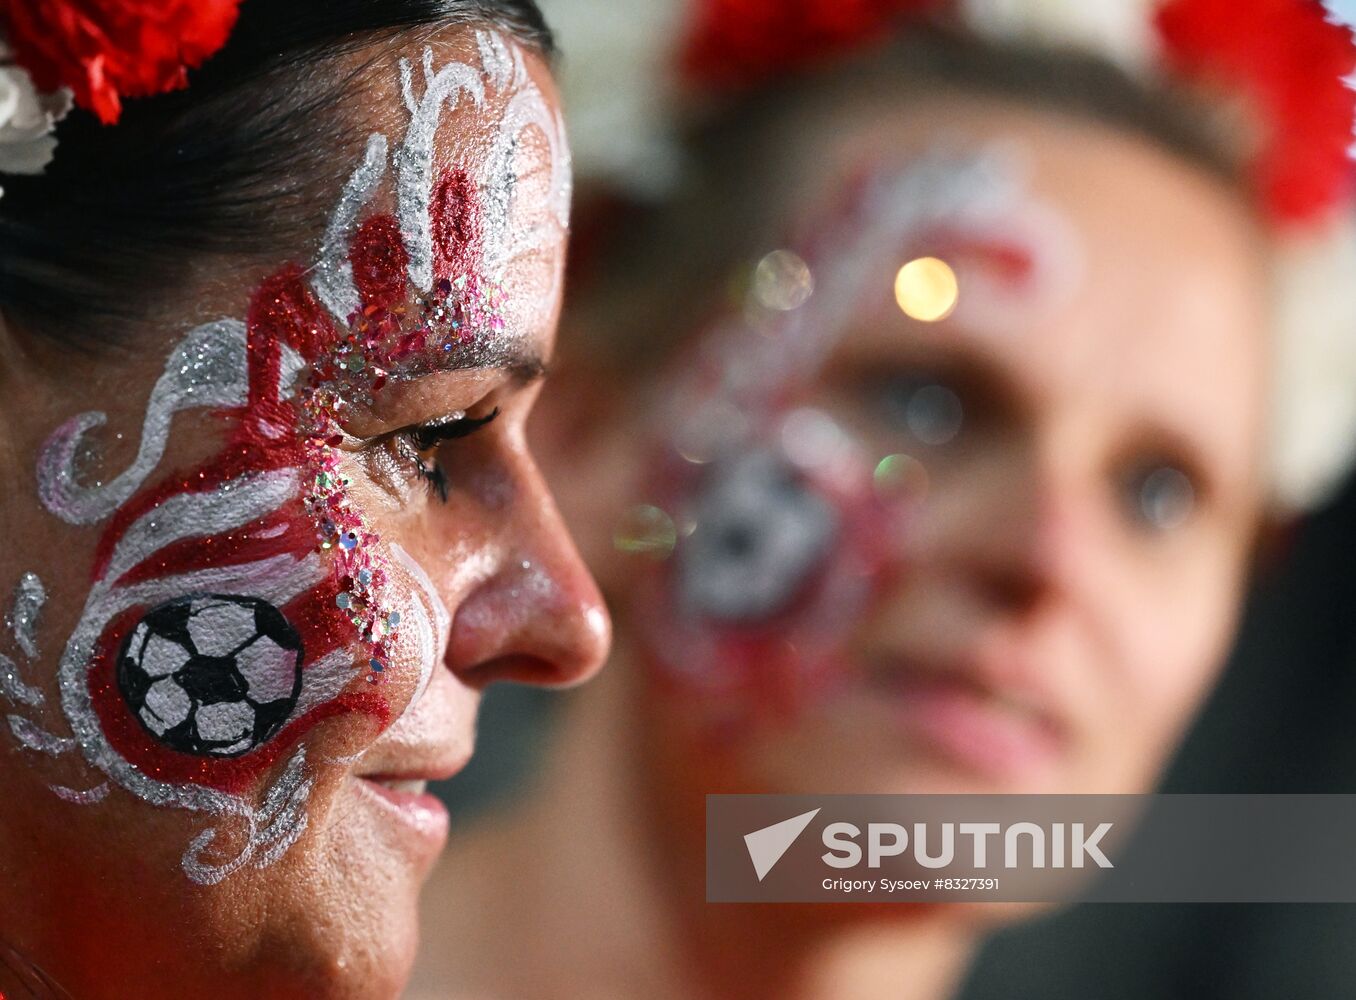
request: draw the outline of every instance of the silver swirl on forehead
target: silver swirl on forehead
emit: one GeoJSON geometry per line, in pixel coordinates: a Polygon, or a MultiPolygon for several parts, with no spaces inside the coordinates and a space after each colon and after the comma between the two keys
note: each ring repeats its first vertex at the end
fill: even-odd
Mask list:
{"type": "Polygon", "coordinates": [[[376,191],[387,172],[388,142],[386,136],[378,133],[369,137],[363,161],[349,178],[328,224],[315,266],[311,284],[321,301],[338,321],[345,323],[363,307],[355,284],[349,249],[360,215],[376,191]]]}
{"type": "Polygon", "coordinates": [[[432,49],[426,48],[423,57],[424,95],[417,100],[414,94],[413,73],[409,60],[400,60],[402,93],[411,118],[403,144],[396,152],[398,214],[402,237],[409,257],[408,274],[415,289],[430,289],[433,283],[433,239],[430,206],[433,187],[434,143],[445,104],[452,101],[454,109],[463,93],[469,94],[477,108],[485,103],[485,89],[479,72],[465,63],[453,62],[434,73],[432,49]]]}
{"type": "MultiPolygon", "coordinates": [[[[573,185],[571,156],[561,113],[552,111],[530,75],[521,48],[493,31],[476,31],[480,68],[455,61],[435,70],[433,50],[425,47],[421,60],[424,92],[416,96],[415,69],[408,59],[399,60],[402,99],[410,119],[403,142],[393,153],[398,220],[412,285],[423,292],[432,289],[434,249],[431,203],[436,184],[435,143],[444,110],[457,107],[466,94],[477,108],[485,107],[490,91],[509,94],[488,151],[475,174],[484,212],[485,277],[499,284],[511,261],[551,244],[553,237],[568,227],[573,185]],[[519,180],[515,168],[525,131],[536,127],[546,142],[550,185],[545,216],[515,226],[511,220],[519,180]]],[[[347,254],[360,214],[375,194],[387,169],[388,143],[385,135],[371,135],[364,158],[351,176],[332,215],[313,270],[312,285],[329,311],[344,324],[362,307],[347,254]]],[[[561,274],[555,274],[551,297],[558,293],[561,274]]]]}
{"type": "Polygon", "coordinates": [[[37,470],[39,497],[47,510],[68,523],[82,525],[95,523],[109,516],[136,492],[158,465],[164,454],[173,416],[179,411],[197,408],[233,408],[245,405],[248,389],[245,324],[235,319],[225,319],[199,326],[189,334],[171,354],[148,402],[138,453],[132,465],[111,482],[88,487],[80,485],[80,466],[87,435],[108,421],[105,412],[89,412],[73,418],[49,439],[40,456],[37,470]]]}
{"type": "Polygon", "coordinates": [[[482,30],[476,30],[476,40],[483,70],[486,78],[495,89],[502,90],[511,80],[514,68],[514,62],[511,49],[502,35],[497,32],[482,30]]]}
{"type": "Polygon", "coordinates": [[[484,168],[482,191],[485,205],[487,268],[493,280],[500,280],[512,260],[549,245],[559,232],[568,228],[572,186],[572,163],[562,117],[550,110],[542,93],[528,74],[521,51],[515,48],[513,84],[517,91],[507,104],[484,168]],[[514,199],[519,183],[515,164],[525,133],[534,126],[547,142],[550,177],[546,216],[516,229],[511,223],[514,199]]]}

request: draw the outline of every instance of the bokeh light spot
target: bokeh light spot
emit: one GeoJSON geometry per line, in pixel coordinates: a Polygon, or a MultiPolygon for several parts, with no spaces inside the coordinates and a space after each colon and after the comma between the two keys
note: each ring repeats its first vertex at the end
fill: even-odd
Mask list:
{"type": "Polygon", "coordinates": [[[895,296],[900,309],[910,318],[924,322],[937,322],[949,316],[957,306],[959,295],[959,282],[953,269],[946,262],[934,257],[923,257],[908,262],[898,271],[895,281],[895,296]]]}
{"type": "Polygon", "coordinates": [[[789,250],[777,250],[764,257],[755,268],[752,291],[757,302],[766,309],[782,312],[792,311],[801,307],[813,295],[814,281],[810,267],[800,256],[789,250]]]}
{"type": "Polygon", "coordinates": [[[877,464],[873,477],[874,487],[878,497],[884,502],[916,502],[925,498],[929,484],[929,477],[923,464],[913,457],[903,454],[894,454],[886,457],[877,464]]]}
{"type": "Polygon", "coordinates": [[[652,505],[635,505],[625,512],[614,530],[614,545],[617,550],[626,554],[643,556],[660,561],[667,559],[672,553],[677,543],[677,529],[673,520],[665,511],[652,505]]]}
{"type": "Polygon", "coordinates": [[[905,421],[910,433],[920,442],[929,446],[938,447],[951,443],[961,432],[964,419],[964,408],[961,400],[955,392],[943,385],[932,384],[921,387],[910,398],[905,411],[905,421]]]}

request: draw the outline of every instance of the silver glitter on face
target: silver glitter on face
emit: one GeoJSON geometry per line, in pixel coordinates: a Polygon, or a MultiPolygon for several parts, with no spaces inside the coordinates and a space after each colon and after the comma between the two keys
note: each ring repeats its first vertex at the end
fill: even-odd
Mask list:
{"type": "Polygon", "coordinates": [[[148,403],[139,451],[131,467],[106,485],[85,488],[79,484],[79,459],[88,433],[106,423],[107,415],[101,412],[89,412],[73,418],[48,440],[39,458],[38,471],[39,496],[46,509],[69,524],[86,525],[105,519],[130,498],[159,464],[166,447],[172,418],[177,411],[198,408],[224,408],[244,406],[248,389],[245,323],[227,318],[200,327],[191,332],[170,357],[148,403]]]}
{"type": "MultiPolygon", "coordinates": [[[[499,123],[496,135],[482,168],[480,187],[485,227],[486,272],[492,281],[503,281],[512,263],[554,245],[568,229],[573,184],[572,161],[562,115],[552,112],[541,91],[531,77],[521,50],[515,46],[510,49],[511,70],[502,87],[512,93],[499,123]],[[538,196],[530,196],[520,178],[534,177],[545,171],[548,187],[538,196]],[[528,141],[534,130],[545,141],[544,163],[539,145],[528,141]]],[[[549,287],[544,288],[536,301],[553,302],[560,293],[561,270],[554,269],[549,287]]],[[[527,316],[518,326],[527,329],[543,320],[540,316],[527,316]]]]}
{"type": "Polygon", "coordinates": [[[485,91],[480,72],[464,63],[454,62],[434,73],[432,49],[425,49],[423,58],[424,94],[418,101],[414,95],[413,72],[408,60],[400,60],[403,97],[411,118],[404,142],[396,153],[398,214],[402,237],[409,257],[408,274],[415,289],[430,289],[433,284],[433,240],[430,204],[434,183],[434,144],[444,107],[451,100],[454,110],[463,93],[468,94],[477,107],[485,103],[485,91]]]}
{"type": "Polygon", "coordinates": [[[479,30],[475,33],[483,70],[486,78],[493,88],[501,90],[506,87],[512,77],[513,69],[513,60],[510,48],[503,36],[495,32],[479,30]]]}
{"type": "Polygon", "coordinates": [[[312,276],[312,286],[322,302],[339,322],[345,323],[363,307],[355,285],[349,249],[360,215],[371,199],[387,172],[388,140],[380,133],[369,136],[364,160],[347,181],[326,230],[312,276]]]}
{"type": "Polygon", "coordinates": [[[44,696],[40,690],[25,683],[15,662],[3,654],[0,654],[0,696],[14,704],[35,708],[40,707],[44,702],[44,696]]]}
{"type": "Polygon", "coordinates": [[[29,750],[54,757],[61,756],[74,748],[74,741],[66,738],[57,737],[21,716],[11,715],[7,720],[12,734],[20,745],[29,750]]]}
{"type": "Polygon", "coordinates": [[[306,749],[303,745],[295,752],[257,809],[237,799],[232,800],[236,807],[226,813],[238,816],[246,823],[248,835],[246,846],[225,862],[215,863],[203,859],[219,832],[216,828],[207,829],[194,838],[182,859],[182,866],[190,880],[200,885],[216,885],[250,862],[259,869],[275,862],[299,839],[307,824],[305,808],[315,782],[305,774],[306,749]]]}
{"type": "MultiPolygon", "coordinates": [[[[97,648],[114,619],[193,594],[246,595],[279,608],[322,583],[330,567],[319,554],[279,556],[143,579],[129,571],[149,564],[177,543],[247,530],[297,499],[303,488],[294,469],[243,476],[210,492],[175,494],[125,527],[96,579],[62,653],[57,673],[60,707],[72,736],[54,736],[47,726],[17,713],[8,718],[12,735],[27,750],[79,757],[110,780],[84,789],[52,785],[53,794],[74,805],[101,802],[115,784],[150,805],[199,812],[213,824],[196,835],[181,858],[184,872],[195,884],[216,884],[245,866],[263,867],[278,861],[308,828],[307,807],[314,779],[307,774],[307,746],[299,745],[260,798],[249,798],[205,785],[163,781],[126,760],[110,742],[93,702],[88,675],[97,648]]],[[[506,110],[466,165],[489,211],[487,226],[495,238],[483,248],[488,273],[474,276],[496,285],[513,259],[561,240],[569,218],[570,164],[561,120],[532,81],[521,50],[494,32],[478,32],[479,68],[456,61],[436,70],[431,48],[422,52],[422,93],[416,96],[415,69],[406,59],[400,63],[401,91],[411,121],[402,142],[374,133],[338,200],[308,276],[316,295],[342,326],[362,307],[348,252],[365,210],[388,176],[393,176],[398,220],[414,288],[426,295],[434,283],[434,242],[430,207],[436,179],[435,142],[444,112],[468,103],[484,109],[490,88],[506,110]],[[519,174],[549,176],[549,196],[519,197],[519,174]],[[545,143],[524,141],[527,129],[540,129],[545,143]],[[544,149],[552,162],[539,163],[544,149]]],[[[164,459],[172,417],[187,409],[234,410],[249,402],[246,324],[229,318],[195,328],[171,354],[147,404],[138,452],[131,466],[107,483],[82,483],[81,463],[95,458],[90,432],[108,422],[103,412],[77,415],[49,439],[38,461],[39,495],[46,509],[69,524],[86,525],[107,519],[137,493],[164,459]]],[[[423,569],[396,546],[394,556],[409,576],[408,601],[401,610],[421,669],[412,705],[430,681],[450,627],[448,612],[423,569]]],[[[351,650],[340,650],[307,665],[288,723],[335,699],[360,672],[351,650]]],[[[16,665],[0,656],[0,695],[19,709],[42,710],[42,694],[24,684],[16,665]]],[[[284,344],[281,375],[283,399],[291,397],[308,366],[284,344]]],[[[506,337],[499,334],[471,347],[488,359],[507,353],[506,337]]],[[[40,599],[26,615],[34,651],[40,599]]],[[[391,364],[390,379],[410,377],[419,371],[391,364]]],[[[544,279],[531,285],[531,299],[546,299],[544,279]]]]}
{"type": "Polygon", "coordinates": [[[79,790],[59,785],[49,785],[50,789],[57,798],[72,805],[85,806],[98,804],[106,799],[111,789],[109,783],[105,782],[89,789],[79,790]]]}
{"type": "Polygon", "coordinates": [[[17,586],[10,615],[10,625],[15,641],[26,657],[32,660],[38,658],[37,632],[40,614],[47,596],[41,580],[35,573],[24,573],[17,586]]]}

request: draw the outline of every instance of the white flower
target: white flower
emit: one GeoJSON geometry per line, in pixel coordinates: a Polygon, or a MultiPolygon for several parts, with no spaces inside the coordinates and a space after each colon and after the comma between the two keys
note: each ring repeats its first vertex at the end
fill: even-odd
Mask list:
{"type": "MultiPolygon", "coordinates": [[[[0,173],[23,174],[40,174],[51,160],[56,146],[56,140],[52,133],[56,124],[69,112],[73,101],[70,91],[64,88],[53,94],[39,94],[27,71],[14,65],[0,65],[0,173]]],[[[0,58],[5,54],[0,47],[0,58]]]]}
{"type": "Polygon", "coordinates": [[[961,0],[961,10],[966,23],[979,34],[1001,41],[1025,40],[1079,47],[1103,54],[1130,71],[1142,71],[1150,67],[1158,52],[1152,17],[1159,0],[961,0]]]}

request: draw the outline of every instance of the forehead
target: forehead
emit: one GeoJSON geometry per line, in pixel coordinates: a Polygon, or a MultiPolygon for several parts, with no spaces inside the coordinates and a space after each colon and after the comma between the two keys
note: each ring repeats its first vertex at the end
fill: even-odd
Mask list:
{"type": "MultiPolygon", "coordinates": [[[[818,155],[798,159],[811,165],[786,187],[800,231],[811,233],[833,214],[846,182],[885,163],[895,170],[941,146],[956,156],[1000,152],[1014,175],[1017,196],[978,227],[970,220],[938,244],[948,248],[962,280],[959,304],[951,318],[935,324],[907,322],[894,303],[893,278],[904,261],[933,247],[904,245],[879,264],[873,305],[885,322],[855,322],[842,350],[889,350],[927,355],[963,355],[998,372],[1027,398],[1045,406],[1066,402],[1111,421],[1156,423],[1199,442],[1202,449],[1238,471],[1250,468],[1260,435],[1268,304],[1263,242],[1241,197],[1204,171],[1144,139],[1075,118],[974,99],[941,97],[919,103],[914,114],[871,112],[817,122],[807,133],[818,155]],[[1015,292],[995,276],[994,258],[1015,248],[1056,277],[1015,292]]],[[[932,235],[945,236],[945,217],[932,235]]]]}
{"type": "MultiPolygon", "coordinates": [[[[397,216],[414,275],[421,252],[433,258],[433,271],[474,272],[493,287],[506,334],[538,356],[546,356],[558,312],[572,188],[571,160],[555,83],[542,56],[502,32],[456,27],[432,37],[366,54],[353,98],[353,149],[386,136],[390,163],[377,188],[369,193],[364,211],[387,211],[397,216]],[[477,246],[473,260],[442,261],[442,246],[477,246]]],[[[352,200],[345,191],[334,208],[333,219],[340,220],[352,200]]],[[[414,279],[415,291],[428,290],[424,282],[414,279]]],[[[363,170],[350,175],[349,190],[363,170]]]]}

